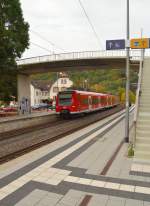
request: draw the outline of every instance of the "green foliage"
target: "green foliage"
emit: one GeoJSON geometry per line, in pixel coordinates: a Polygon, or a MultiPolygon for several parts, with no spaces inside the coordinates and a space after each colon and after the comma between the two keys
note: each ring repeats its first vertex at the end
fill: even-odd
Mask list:
{"type": "MultiPolygon", "coordinates": [[[[120,92],[120,88],[125,88],[125,70],[121,69],[108,69],[104,70],[99,70],[83,71],[79,71],[69,72],[69,75],[73,82],[74,82],[74,86],[82,88],[84,84],[84,81],[87,80],[87,87],[85,88],[88,88],[93,91],[99,92],[103,92],[115,94],[119,94],[120,92]]],[[[136,72],[132,71],[131,72],[130,79],[131,83],[136,83],[137,81],[137,76],[136,72]]],[[[134,95],[130,95],[132,96],[132,102],[134,102],[134,95]]],[[[135,92],[134,89],[133,92],[135,92]]]]}
{"type": "Polygon", "coordinates": [[[22,13],[21,6],[19,0],[1,0],[0,3],[0,15],[1,13],[0,22],[0,68],[11,67],[15,65],[15,58],[20,58],[25,49],[29,46],[29,42],[28,29],[29,28],[28,24],[24,21],[22,13]]]}
{"type": "Polygon", "coordinates": [[[133,144],[129,144],[128,151],[128,157],[133,157],[134,155],[134,151],[133,144]]]}
{"type": "MultiPolygon", "coordinates": [[[[74,83],[73,88],[77,88],[79,89],[83,88],[88,89],[92,91],[99,92],[116,94],[119,95],[121,101],[124,103],[125,99],[125,70],[121,69],[112,69],[100,70],[96,69],[98,70],[80,71],[72,71],[68,72],[69,77],[73,82],[74,83]]],[[[50,80],[51,80],[55,81],[57,78],[57,74],[55,73],[48,73],[46,74],[35,75],[31,78],[35,79],[50,80]]],[[[137,81],[137,74],[135,71],[131,71],[130,76],[130,82],[136,83],[137,81]]],[[[134,103],[135,99],[134,90],[130,92],[130,98],[132,103],[134,103]]]]}
{"type": "Polygon", "coordinates": [[[134,104],[135,104],[136,96],[131,90],[129,94],[130,102],[134,104]]]}
{"type": "Polygon", "coordinates": [[[104,86],[100,84],[95,84],[93,85],[89,88],[93,91],[101,93],[105,93],[107,90],[108,89],[104,86]]]}
{"type": "MultiPolygon", "coordinates": [[[[123,88],[119,88],[119,93],[120,101],[123,103],[125,103],[125,89],[123,88]]],[[[130,104],[131,103],[133,103],[134,105],[136,97],[134,93],[130,90],[129,95],[130,104]]]]}
{"type": "Polygon", "coordinates": [[[50,73],[46,73],[33,75],[30,77],[34,80],[45,80],[56,81],[57,77],[57,74],[53,72],[54,73],[48,72],[50,73]]]}
{"type": "Polygon", "coordinates": [[[28,33],[29,25],[24,21],[21,8],[20,1],[18,0],[1,0],[0,3],[0,99],[6,100],[7,101],[9,100],[11,95],[15,95],[16,97],[16,77],[17,79],[16,70],[17,69],[16,62],[16,58],[20,58],[22,54],[29,45],[29,37],[28,33]]]}
{"type": "Polygon", "coordinates": [[[17,96],[17,72],[16,70],[12,71],[14,70],[6,70],[5,72],[1,72],[0,70],[0,77],[2,76],[4,78],[0,78],[0,95],[0,99],[8,103],[12,100],[12,96],[17,96]]]}

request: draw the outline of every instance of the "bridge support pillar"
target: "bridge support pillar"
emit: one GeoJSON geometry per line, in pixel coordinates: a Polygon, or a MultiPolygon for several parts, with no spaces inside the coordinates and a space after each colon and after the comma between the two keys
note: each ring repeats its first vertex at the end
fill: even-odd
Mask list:
{"type": "Polygon", "coordinates": [[[31,113],[31,99],[30,84],[31,82],[30,77],[29,75],[19,74],[18,75],[18,80],[17,78],[18,82],[17,86],[18,92],[18,111],[20,115],[28,114],[31,113]]]}

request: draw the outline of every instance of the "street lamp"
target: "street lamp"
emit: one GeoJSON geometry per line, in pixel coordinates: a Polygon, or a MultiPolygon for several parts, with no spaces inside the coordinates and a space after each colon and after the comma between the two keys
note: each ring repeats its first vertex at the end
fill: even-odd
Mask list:
{"type": "Polygon", "coordinates": [[[84,80],[85,84],[85,89],[87,92],[87,84],[88,80],[86,79],[84,80]]]}
{"type": "Polygon", "coordinates": [[[125,142],[129,142],[129,95],[130,83],[129,79],[130,81],[129,70],[129,62],[130,52],[129,54],[130,50],[130,24],[129,9],[130,9],[129,4],[129,0],[127,0],[127,27],[126,42],[126,109],[125,124],[125,142]]]}
{"type": "Polygon", "coordinates": [[[7,22],[5,24],[5,29],[8,30],[10,25],[10,24],[11,23],[7,22]]]}

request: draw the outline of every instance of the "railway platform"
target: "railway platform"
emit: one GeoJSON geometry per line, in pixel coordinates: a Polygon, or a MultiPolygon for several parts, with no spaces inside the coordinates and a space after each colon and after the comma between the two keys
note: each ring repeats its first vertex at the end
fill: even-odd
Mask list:
{"type": "Polygon", "coordinates": [[[23,128],[31,126],[34,126],[43,123],[45,123],[49,122],[53,117],[54,119],[55,112],[53,111],[48,111],[44,112],[38,112],[24,115],[18,116],[8,117],[0,118],[0,133],[9,131],[23,128]]]}
{"type": "MultiPolygon", "coordinates": [[[[150,176],[141,175],[130,172],[133,168],[133,159],[127,157],[127,145],[124,141],[124,111],[121,111],[89,126],[64,137],[58,140],[4,164],[0,165],[0,206],[85,206],[150,206],[150,176]]],[[[133,118],[133,109],[130,113],[130,124],[132,124],[133,118]]]]}

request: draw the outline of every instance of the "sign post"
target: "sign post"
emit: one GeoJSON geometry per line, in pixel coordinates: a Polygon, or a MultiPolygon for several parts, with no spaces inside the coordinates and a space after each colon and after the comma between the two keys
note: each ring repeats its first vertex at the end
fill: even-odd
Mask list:
{"type": "Polygon", "coordinates": [[[129,13],[129,0],[127,0],[127,27],[126,42],[126,108],[125,123],[125,142],[129,143],[129,98],[130,82],[129,70],[130,68],[129,64],[130,50],[130,28],[129,13]]]}

